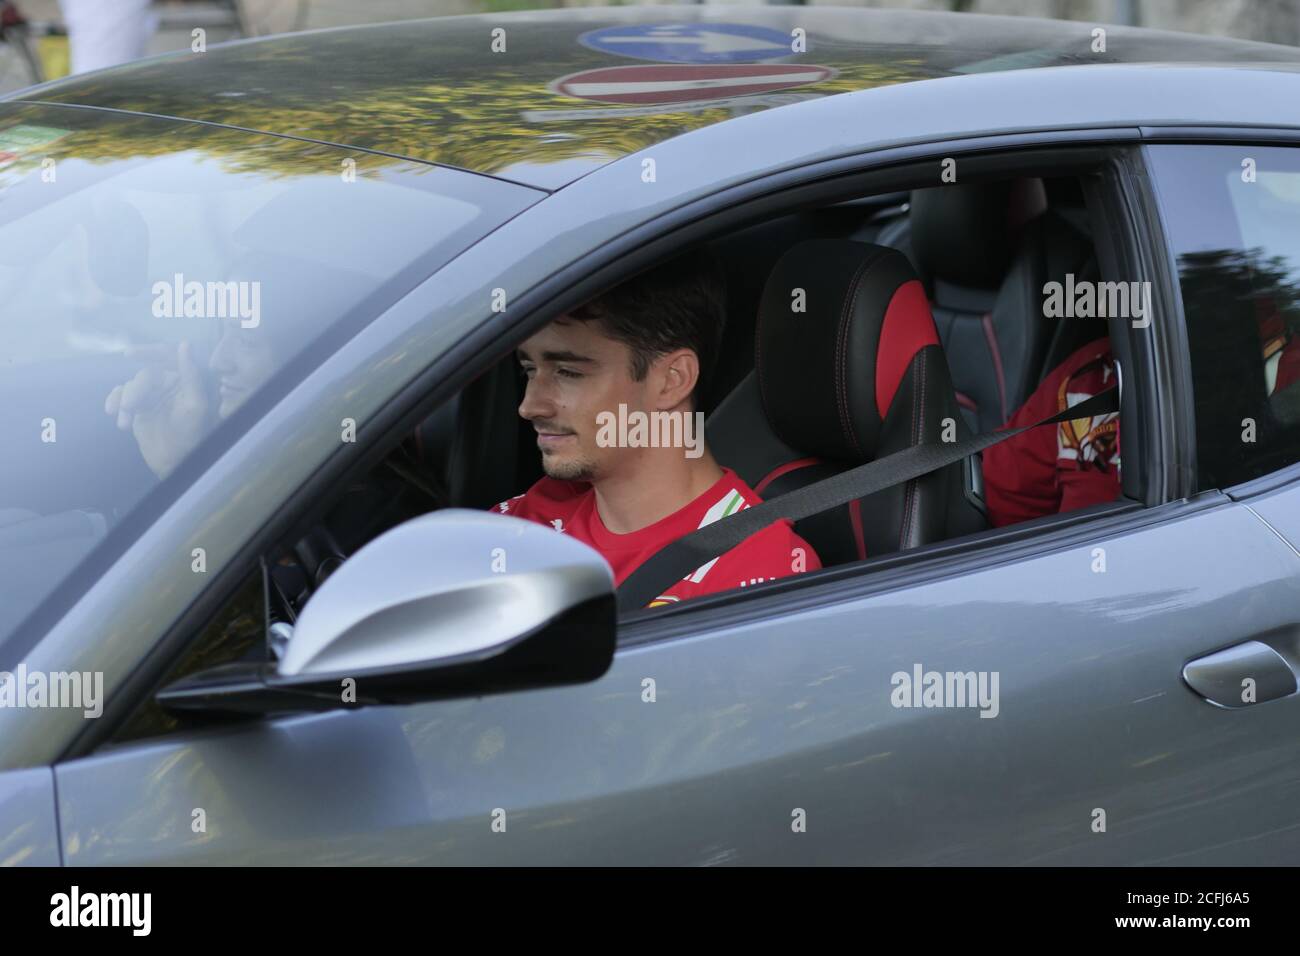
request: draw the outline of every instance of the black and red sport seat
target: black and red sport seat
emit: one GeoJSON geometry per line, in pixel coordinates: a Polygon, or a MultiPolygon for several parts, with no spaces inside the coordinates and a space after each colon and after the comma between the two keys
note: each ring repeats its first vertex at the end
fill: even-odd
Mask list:
{"type": "MultiPolygon", "coordinates": [[[[1068,272],[1078,280],[1097,278],[1090,239],[1071,213],[1085,211],[1066,202],[1049,204],[1049,190],[1043,179],[1032,177],[1005,181],[952,184],[912,191],[909,215],[878,234],[877,241],[905,252],[924,282],[965,421],[980,433],[998,428],[1028,397],[1046,372],[1097,334],[1095,330],[1079,339],[1080,322],[1061,322],[1043,316],[1043,288],[1048,281],[1065,281],[1068,272]]],[[[1064,180],[1053,180],[1054,193],[1068,192],[1064,180]]]]}
{"type": "MultiPolygon", "coordinates": [[[[946,422],[953,440],[969,434],[958,408],[942,347],[922,286],[904,255],[893,249],[841,239],[813,239],[790,248],[773,267],[760,300],[755,341],[755,369],[719,405],[707,422],[708,445],[719,462],[732,468],[764,498],[772,498],[915,444],[941,442],[946,422]],[[801,290],[806,311],[794,311],[801,290]]],[[[984,528],[984,518],[966,492],[970,477],[961,463],[798,522],[796,527],[827,565],[909,548],[984,528]]]]}

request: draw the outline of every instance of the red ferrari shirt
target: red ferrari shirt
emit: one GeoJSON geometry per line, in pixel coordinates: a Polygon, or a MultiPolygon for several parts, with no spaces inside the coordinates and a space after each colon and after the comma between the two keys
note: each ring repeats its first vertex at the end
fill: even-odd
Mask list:
{"type": "MultiPolygon", "coordinates": [[[[1066,512],[1097,503],[1116,500],[1120,492],[1119,413],[1107,413],[1093,417],[1063,422],[1054,427],[1034,428],[984,451],[983,462],[986,501],[994,528],[1053,513],[1066,512]]],[[[1101,338],[1079,349],[1052,371],[1003,427],[1007,429],[1030,425],[1089,398],[1117,384],[1109,338],[1101,338]]]]}
{"type": "MultiPolygon", "coordinates": [[[[550,525],[558,532],[568,534],[592,546],[610,563],[618,586],[647,559],[668,544],[705,525],[761,502],[761,498],[729,468],[711,488],[680,510],[640,530],[619,535],[607,530],[598,512],[594,490],[586,483],[541,479],[524,494],[497,504],[495,511],[550,525]]],[[[654,607],[821,568],[815,549],[794,532],[791,521],[783,520],[755,533],[733,549],[695,570],[648,605],[654,607]]]]}

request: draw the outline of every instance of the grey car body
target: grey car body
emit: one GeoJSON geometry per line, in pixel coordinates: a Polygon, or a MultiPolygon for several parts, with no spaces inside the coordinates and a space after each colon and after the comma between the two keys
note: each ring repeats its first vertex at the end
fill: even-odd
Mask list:
{"type": "MultiPolygon", "coordinates": [[[[131,865],[181,863],[695,864],[746,863],[1033,864],[1294,863],[1300,856],[1298,696],[1237,710],[1213,706],[1184,683],[1187,662],[1260,638],[1294,667],[1300,612],[1300,470],[1294,465],[1232,488],[1198,487],[1181,301],[1150,182],[1137,170],[1133,256],[1155,288],[1155,318],[1125,396],[1125,418],[1144,422],[1141,498],[962,545],[882,558],[745,596],[624,617],[609,671],[588,683],[454,700],[281,716],[109,746],[79,710],[0,708],[0,863],[131,865]],[[1000,674],[999,714],[892,706],[890,674],[926,669],[1000,674]]],[[[170,57],[18,94],[3,110],[131,111],[324,142],[455,167],[522,197],[512,212],[359,326],[165,501],[112,560],[85,566],[0,647],[0,669],[103,672],[113,720],[150,693],[149,658],[192,637],[276,533],[276,522],[357,462],[369,444],[464,385],[501,343],[678,241],[696,224],[839,175],[872,175],[895,164],[1053,148],[1118,150],[1136,161],[1164,141],[1293,144],[1300,140],[1300,54],[1279,48],[1113,29],[1097,58],[1090,25],[827,9],[702,8],[597,10],[471,18],[268,40],[170,57]],[[310,92],[356,41],[394,49],[482,46],[481,54],[447,53],[448,95],[487,58],[493,28],[542,46],[523,75],[531,111],[576,107],[545,84],[582,68],[631,63],[580,46],[579,34],[618,25],[697,22],[807,29],[810,57],[837,69],[838,94],[748,109],[743,96],[710,114],[675,113],[527,127],[516,118],[467,128],[458,152],[422,151],[410,108],[350,114],[284,103],[284,129],[237,121],[240,102],[289,96],[257,72],[257,61],[315,64],[298,75],[310,92]],[[502,314],[489,306],[507,271],[512,306],[502,314]],[[356,444],[339,445],[339,418],[362,422],[356,444]],[[186,556],[201,545],[213,572],[195,575],[186,556]]],[[[379,54],[356,61],[356,75],[402,90],[379,54]]]]}

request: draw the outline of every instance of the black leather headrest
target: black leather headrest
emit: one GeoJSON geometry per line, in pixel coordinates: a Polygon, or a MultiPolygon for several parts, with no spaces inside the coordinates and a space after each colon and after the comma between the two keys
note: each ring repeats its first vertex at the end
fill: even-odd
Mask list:
{"type": "Polygon", "coordinates": [[[755,365],[764,412],[775,434],[789,446],[820,457],[862,462],[874,458],[884,419],[917,352],[926,345],[939,345],[938,336],[924,290],[906,258],[894,249],[846,240],[815,238],[792,247],[774,266],[760,300],[755,349],[755,365]]]}
{"type": "Polygon", "coordinates": [[[938,279],[961,286],[995,290],[1001,284],[1013,257],[1021,226],[1046,208],[1046,195],[1042,180],[1034,178],[990,183],[953,184],[913,191],[910,198],[911,243],[916,263],[928,282],[938,279]]]}

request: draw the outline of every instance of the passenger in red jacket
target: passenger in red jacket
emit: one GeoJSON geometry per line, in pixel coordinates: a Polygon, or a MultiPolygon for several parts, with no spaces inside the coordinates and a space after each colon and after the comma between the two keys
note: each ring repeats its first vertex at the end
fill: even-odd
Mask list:
{"type": "MultiPolygon", "coordinates": [[[[1119,413],[1106,414],[1032,429],[986,450],[983,456],[985,494],[991,525],[1001,527],[1044,515],[1067,512],[1098,503],[1112,501],[1120,496],[1119,413]]],[[[1100,338],[1079,349],[1047,375],[1027,401],[1010,418],[1002,429],[1031,425],[1116,385],[1116,373],[1109,338],[1100,338]]],[[[1270,395],[1300,381],[1300,336],[1287,336],[1279,318],[1271,316],[1259,324],[1267,388],[1270,395]]]]}
{"type": "MultiPolygon", "coordinates": [[[[986,501],[992,526],[1000,527],[1047,514],[1066,512],[1119,497],[1120,489],[1119,413],[1106,414],[1032,429],[985,450],[983,460],[986,501]]],[[[1116,384],[1116,373],[1108,337],[1084,345],[1048,374],[1029,398],[1002,427],[1006,429],[1029,425],[1051,416],[1116,384]]]]}
{"type": "MultiPolygon", "coordinates": [[[[704,444],[703,415],[695,406],[702,375],[715,359],[724,318],[721,279],[712,263],[687,257],[637,277],[548,325],[523,343],[516,353],[529,382],[518,413],[534,425],[546,475],[525,493],[496,505],[494,511],[549,525],[592,546],[610,562],[617,585],[662,547],[699,528],[762,501],[732,470],[719,466],[704,444]]],[[[817,554],[786,520],[770,525],[665,590],[650,606],[658,606],[821,568],[817,554]]]]}

